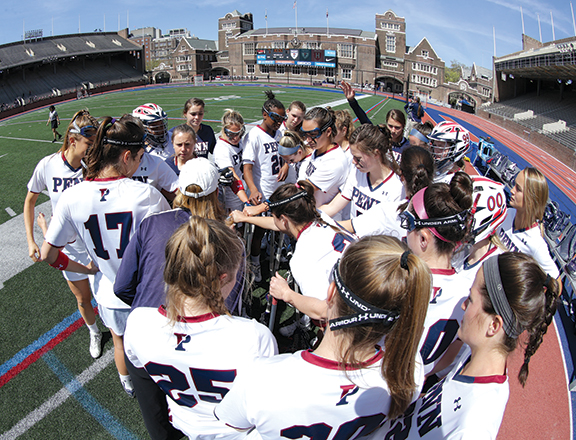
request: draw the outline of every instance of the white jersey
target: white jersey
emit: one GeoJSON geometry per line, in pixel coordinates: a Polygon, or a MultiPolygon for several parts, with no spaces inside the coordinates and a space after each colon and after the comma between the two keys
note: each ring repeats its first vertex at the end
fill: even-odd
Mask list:
{"type": "Polygon", "coordinates": [[[419,346],[424,365],[424,369],[426,376],[432,371],[452,342],[456,341],[459,326],[464,314],[461,305],[469,294],[471,284],[466,286],[466,279],[459,274],[453,269],[431,269],[433,280],[432,293],[424,324],[424,331],[419,346]]]}
{"type": "Polygon", "coordinates": [[[402,211],[398,211],[399,206],[409,201],[403,199],[402,201],[382,202],[373,206],[362,215],[352,219],[352,227],[356,235],[363,237],[369,235],[387,235],[401,239],[407,235],[406,230],[401,227],[401,223],[399,215],[402,211]]]}
{"type": "MultiPolygon", "coordinates": [[[[349,163],[344,152],[340,146],[336,144],[322,154],[317,154],[316,150],[310,155],[305,158],[301,167],[300,166],[299,180],[307,180],[320,190],[315,192],[317,207],[329,203],[338,193],[346,181],[350,170],[349,163]]],[[[339,221],[342,217],[338,214],[333,217],[339,221]]]]}
{"type": "Polygon", "coordinates": [[[135,180],[152,185],[159,191],[164,190],[170,193],[175,192],[178,188],[178,176],[161,157],[145,152],[142,156],[140,165],[135,173],[133,174],[132,179],[135,180]]]}
{"type": "Polygon", "coordinates": [[[379,185],[372,187],[369,178],[369,173],[363,173],[357,169],[351,171],[340,194],[347,200],[351,202],[350,218],[355,218],[363,214],[371,208],[376,205],[383,202],[399,202],[405,198],[404,187],[398,175],[391,171],[389,175],[379,185]]]}
{"type": "Polygon", "coordinates": [[[218,137],[214,150],[214,162],[219,169],[226,168],[233,168],[236,174],[241,177],[242,175],[242,164],[244,145],[245,140],[246,142],[246,137],[242,138],[238,145],[234,145],[220,137],[218,137]]]}
{"type": "Polygon", "coordinates": [[[60,198],[45,238],[46,242],[55,247],[62,247],[80,237],[84,243],[91,258],[101,270],[96,276],[94,294],[98,303],[106,307],[121,309],[130,307],[116,297],[113,291],[113,284],[125,249],[136,228],[147,214],[168,210],[169,206],[164,197],[154,188],[149,185],[123,178],[99,179],[82,182],[66,191],[60,198]]]}
{"type": "Polygon", "coordinates": [[[380,372],[382,353],[381,349],[367,363],[367,367],[360,370],[350,368],[344,374],[337,362],[320,357],[309,351],[303,351],[257,360],[249,369],[240,371],[233,388],[215,409],[215,414],[222,422],[239,429],[250,429],[254,426],[259,438],[274,440],[282,438],[335,439],[365,438],[385,421],[390,407],[390,397],[387,385],[380,372]]]}
{"type": "MultiPolygon", "coordinates": [[[[67,189],[83,181],[81,166],[75,170],[66,159],[62,152],[58,152],[42,159],[37,165],[27,187],[30,192],[38,194],[44,190],[48,191],[52,207],[52,212],[54,213],[59,199],[63,192],[67,189]]],[[[69,258],[84,265],[89,264],[90,259],[83,243],[79,240],[67,244],[63,251],[69,258]]],[[[76,281],[89,278],[84,274],[80,274],[67,271],[63,271],[63,275],[67,280],[76,281]]]]}
{"type": "Polygon", "coordinates": [[[54,212],[61,194],[67,189],[83,181],[82,172],[82,167],[75,169],[72,166],[66,159],[62,152],[57,152],[42,159],[37,165],[27,186],[29,191],[38,194],[46,189],[50,198],[52,207],[52,212],[54,212]]]}
{"type": "Polygon", "coordinates": [[[460,276],[466,279],[465,285],[469,285],[471,287],[478,271],[482,266],[482,265],[489,257],[501,254],[505,252],[497,246],[491,244],[489,249],[479,260],[472,264],[469,263],[467,258],[463,263],[461,270],[458,271],[459,275],[460,276]]]}
{"type": "Polygon", "coordinates": [[[431,388],[424,396],[419,398],[401,417],[391,421],[387,421],[374,438],[393,440],[415,440],[419,439],[432,440],[480,439],[485,440],[496,439],[509,396],[509,383],[506,374],[480,377],[466,376],[460,373],[470,357],[470,350],[468,346],[458,359],[454,369],[442,380],[431,388]]]}
{"type": "Polygon", "coordinates": [[[149,154],[157,156],[164,160],[175,155],[175,152],[172,143],[168,140],[163,146],[159,147],[148,145],[145,150],[149,154]]]}
{"type": "Polygon", "coordinates": [[[539,224],[535,224],[531,227],[527,229],[520,229],[518,230],[514,228],[514,221],[516,214],[516,209],[509,209],[507,216],[503,223],[498,230],[498,236],[503,245],[511,252],[521,252],[531,256],[537,261],[543,270],[553,278],[558,278],[559,274],[558,268],[550,255],[549,249],[547,244],[541,233],[539,224]]]}
{"type": "Polygon", "coordinates": [[[290,261],[291,272],[303,295],[312,297],[322,300],[326,299],[329,285],[329,280],[332,269],[337,260],[341,257],[344,250],[355,238],[345,231],[338,233],[331,227],[326,224],[314,221],[306,226],[298,235],[294,253],[290,261]]]}
{"type": "Polygon", "coordinates": [[[281,132],[277,130],[273,138],[263,129],[259,125],[251,130],[246,137],[242,160],[244,164],[253,164],[252,172],[254,183],[265,199],[269,199],[272,194],[283,182],[279,182],[277,178],[282,166],[282,160],[278,152],[278,142],[281,137],[281,132]]]}
{"type": "MultiPolygon", "coordinates": [[[[246,185],[242,178],[242,158],[245,136],[238,145],[234,145],[224,139],[219,137],[216,142],[214,150],[214,161],[218,169],[229,168],[233,168],[236,175],[240,177],[244,186],[247,190],[246,185]]],[[[230,187],[220,186],[220,190],[223,191],[223,197],[226,209],[233,210],[243,210],[243,205],[238,196],[234,193],[230,187]]]]}
{"type": "Polygon", "coordinates": [[[224,436],[219,438],[232,438],[244,436],[213,417],[214,408],[229,391],[235,379],[237,371],[245,365],[250,368],[256,358],[277,355],[276,341],[268,328],[253,320],[237,317],[209,314],[193,317],[185,317],[174,325],[169,321],[163,308],[140,307],[132,311],[128,319],[124,340],[125,353],[136,367],[145,368],[152,378],[166,394],[173,425],[192,439],[201,438],[213,438],[217,433],[224,436]]]}

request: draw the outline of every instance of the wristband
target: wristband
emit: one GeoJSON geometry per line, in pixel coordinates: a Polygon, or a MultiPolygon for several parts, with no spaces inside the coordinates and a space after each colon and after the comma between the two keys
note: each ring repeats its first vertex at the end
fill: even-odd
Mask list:
{"type": "Polygon", "coordinates": [[[241,180],[238,179],[233,182],[232,181],[231,188],[235,195],[236,194],[240,191],[245,189],[241,180]]]}
{"type": "Polygon", "coordinates": [[[69,258],[66,254],[61,251],[59,251],[57,259],[52,263],[49,265],[57,269],[61,270],[65,270],[68,266],[69,262],[69,258]]]}
{"type": "Polygon", "coordinates": [[[248,202],[244,202],[244,206],[246,207],[251,206],[253,205],[251,203],[247,201],[248,202]]]}

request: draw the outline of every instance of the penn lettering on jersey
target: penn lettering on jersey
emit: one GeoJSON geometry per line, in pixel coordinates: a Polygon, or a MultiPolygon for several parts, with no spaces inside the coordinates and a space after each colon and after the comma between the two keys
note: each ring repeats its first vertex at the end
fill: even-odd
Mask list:
{"type": "Polygon", "coordinates": [[[132,180],[141,182],[145,183],[148,183],[148,177],[150,176],[132,176],[132,180]]]}
{"type": "Polygon", "coordinates": [[[264,143],[263,145],[265,153],[266,154],[272,153],[276,153],[278,150],[278,143],[276,142],[273,142],[269,143],[264,143]]]}
{"type": "Polygon", "coordinates": [[[306,171],[305,173],[307,177],[309,177],[315,172],[316,168],[312,163],[313,162],[309,162],[307,166],[306,171]]]}
{"type": "Polygon", "coordinates": [[[234,154],[233,153],[232,158],[234,165],[235,166],[242,162],[242,152],[237,153],[239,154],[234,154]]]}
{"type": "Polygon", "coordinates": [[[384,438],[388,440],[403,440],[407,439],[414,423],[415,423],[420,437],[423,437],[431,431],[442,426],[442,418],[441,407],[443,386],[445,381],[443,380],[430,389],[423,398],[422,405],[415,414],[416,401],[406,410],[404,414],[392,422],[390,428],[384,438]]]}
{"type": "Polygon", "coordinates": [[[84,179],[76,177],[72,178],[67,178],[53,177],[53,187],[52,191],[55,192],[63,191],[81,182],[84,179]]]}
{"type": "Polygon", "coordinates": [[[352,199],[354,202],[354,204],[364,211],[369,210],[373,205],[381,203],[380,201],[368,196],[360,191],[357,187],[353,189],[352,199]]]}
{"type": "Polygon", "coordinates": [[[500,229],[499,233],[499,237],[503,245],[511,252],[521,252],[504,230],[500,229]]]}
{"type": "Polygon", "coordinates": [[[207,158],[208,156],[209,150],[209,146],[208,142],[204,141],[202,141],[198,139],[195,145],[194,149],[197,156],[198,157],[202,157],[207,158]]]}

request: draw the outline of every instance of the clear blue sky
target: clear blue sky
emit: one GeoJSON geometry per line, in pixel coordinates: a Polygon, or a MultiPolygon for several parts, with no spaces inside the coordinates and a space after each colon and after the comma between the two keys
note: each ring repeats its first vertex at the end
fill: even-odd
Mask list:
{"type": "MultiPolygon", "coordinates": [[[[329,27],[342,27],[375,31],[375,13],[382,13],[390,9],[407,20],[407,45],[414,46],[425,36],[448,66],[453,59],[470,65],[474,62],[490,69],[494,51],[493,26],[496,34],[496,55],[501,56],[521,50],[522,21],[520,11],[522,6],[526,34],[540,40],[538,21],[539,14],[543,42],[551,41],[553,36],[550,11],[553,18],[556,40],[574,35],[570,1],[560,0],[426,0],[365,0],[361,2],[346,0],[299,0],[297,4],[298,27],[315,26],[326,26],[326,9],[329,9],[329,27]]],[[[21,2],[4,0],[1,7],[0,45],[22,39],[23,30],[43,29],[45,36],[75,33],[79,31],[89,32],[99,29],[115,31],[128,25],[132,29],[151,26],[161,29],[164,34],[171,28],[185,28],[200,38],[217,40],[217,19],[236,8],[242,13],[252,12],[256,29],[266,27],[265,14],[267,9],[268,27],[282,26],[295,27],[295,17],[292,0],[282,2],[253,0],[190,1],[108,0],[85,1],[75,0],[25,0],[21,2]]]]}

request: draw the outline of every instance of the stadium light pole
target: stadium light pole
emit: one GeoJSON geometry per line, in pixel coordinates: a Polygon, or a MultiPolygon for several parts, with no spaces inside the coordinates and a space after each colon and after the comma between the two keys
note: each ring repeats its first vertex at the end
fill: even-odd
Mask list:
{"type": "Polygon", "coordinates": [[[553,41],[557,40],[555,39],[555,35],[554,24],[552,11],[550,11],[551,22],[552,28],[552,33],[553,37],[552,41],[553,41]]]}
{"type": "Polygon", "coordinates": [[[573,24],[574,32],[575,37],[576,35],[576,24],[574,16],[574,12],[572,2],[570,2],[571,11],[573,24]]]}
{"type": "Polygon", "coordinates": [[[539,14],[537,14],[538,19],[539,31],[540,41],[542,44],[542,37],[541,24],[539,14]]]}

